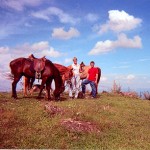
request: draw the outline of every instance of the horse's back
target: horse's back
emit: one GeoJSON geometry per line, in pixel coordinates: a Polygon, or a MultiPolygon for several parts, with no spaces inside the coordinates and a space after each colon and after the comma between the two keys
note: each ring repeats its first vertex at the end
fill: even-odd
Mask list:
{"type": "Polygon", "coordinates": [[[10,67],[14,67],[12,66],[15,65],[17,63],[21,62],[26,58],[19,58],[12,60],[10,63],[10,67]]]}
{"type": "Polygon", "coordinates": [[[68,68],[62,65],[54,63],[54,65],[59,71],[61,76],[62,75],[66,73],[64,72],[66,72],[68,68]]]}
{"type": "Polygon", "coordinates": [[[12,75],[13,74],[14,74],[18,72],[22,67],[22,65],[26,58],[18,58],[13,60],[12,60],[9,65],[10,65],[12,75]]]}

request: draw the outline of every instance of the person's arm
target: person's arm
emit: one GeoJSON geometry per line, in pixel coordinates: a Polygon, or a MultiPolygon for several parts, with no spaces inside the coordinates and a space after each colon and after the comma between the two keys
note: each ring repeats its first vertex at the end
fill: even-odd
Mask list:
{"type": "Polygon", "coordinates": [[[91,69],[88,69],[88,73],[86,78],[87,78],[88,80],[89,76],[90,71],[89,70],[91,69]]]}
{"type": "Polygon", "coordinates": [[[96,74],[96,77],[95,84],[97,84],[98,76],[98,74],[96,74]]]}
{"type": "Polygon", "coordinates": [[[87,80],[89,77],[89,72],[87,75],[87,80]]]}

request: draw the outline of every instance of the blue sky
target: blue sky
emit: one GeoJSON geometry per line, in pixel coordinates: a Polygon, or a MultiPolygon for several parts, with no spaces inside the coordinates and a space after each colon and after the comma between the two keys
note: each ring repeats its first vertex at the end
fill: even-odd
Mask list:
{"type": "Polygon", "coordinates": [[[101,90],[110,90],[114,80],[124,89],[128,89],[129,88],[133,90],[141,89],[141,90],[150,88],[150,53],[149,49],[150,37],[149,39],[150,31],[149,21],[150,15],[149,11],[150,5],[149,0],[104,0],[56,0],[20,0],[22,1],[14,0],[0,0],[0,77],[0,90],[6,90],[10,89],[10,82],[5,79],[5,73],[10,71],[9,66],[9,62],[15,58],[22,57],[27,57],[32,53],[37,57],[41,57],[45,55],[47,59],[67,66],[72,64],[72,59],[75,55],[78,59],[78,63],[84,61],[86,65],[92,60],[94,60],[97,66],[101,67],[102,73],[101,82],[99,86],[101,90]]]}

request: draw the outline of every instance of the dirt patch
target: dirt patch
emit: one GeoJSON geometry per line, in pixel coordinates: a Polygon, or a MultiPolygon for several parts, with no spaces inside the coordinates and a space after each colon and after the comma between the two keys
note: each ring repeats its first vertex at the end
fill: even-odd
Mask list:
{"type": "Polygon", "coordinates": [[[51,115],[49,116],[54,116],[60,114],[60,115],[64,114],[64,110],[63,109],[58,107],[58,106],[47,104],[45,106],[45,110],[51,115]]]}
{"type": "Polygon", "coordinates": [[[89,122],[81,121],[69,118],[70,119],[65,119],[61,121],[61,125],[66,129],[70,131],[76,132],[80,132],[93,133],[100,133],[100,128],[99,130],[97,126],[96,125],[96,124],[89,122]]]}

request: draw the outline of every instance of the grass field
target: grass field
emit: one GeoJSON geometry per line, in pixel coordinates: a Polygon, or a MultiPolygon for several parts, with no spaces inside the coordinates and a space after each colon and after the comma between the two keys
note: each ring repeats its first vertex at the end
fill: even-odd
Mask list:
{"type": "Polygon", "coordinates": [[[63,95],[63,101],[59,102],[49,101],[44,100],[38,101],[33,97],[23,98],[21,94],[17,96],[20,98],[16,100],[10,98],[10,93],[0,93],[0,148],[7,148],[36,149],[84,149],[125,150],[150,150],[150,101],[143,100],[124,97],[116,95],[106,94],[100,94],[96,100],[88,99],[68,100],[66,95],[63,95]],[[45,105],[50,106],[50,110],[45,109],[45,105]]]}

